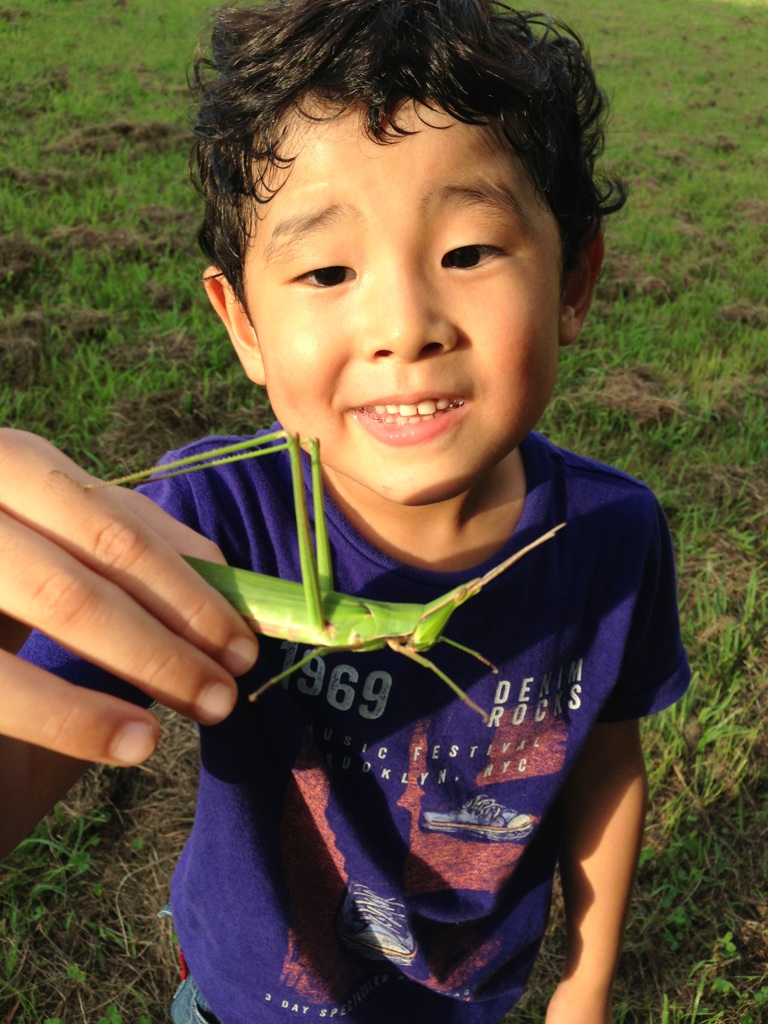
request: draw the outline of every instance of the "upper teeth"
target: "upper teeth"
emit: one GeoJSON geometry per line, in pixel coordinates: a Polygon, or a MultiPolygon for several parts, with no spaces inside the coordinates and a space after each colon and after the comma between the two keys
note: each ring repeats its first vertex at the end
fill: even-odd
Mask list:
{"type": "Polygon", "coordinates": [[[433,415],[436,411],[447,409],[451,403],[448,399],[440,399],[438,400],[426,400],[422,401],[417,404],[398,404],[376,405],[374,408],[376,413],[394,415],[404,417],[409,417],[419,415],[433,415]]]}

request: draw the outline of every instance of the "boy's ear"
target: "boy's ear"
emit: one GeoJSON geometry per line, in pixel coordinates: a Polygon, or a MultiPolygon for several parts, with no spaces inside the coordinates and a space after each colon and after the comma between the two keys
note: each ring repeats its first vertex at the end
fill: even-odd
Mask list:
{"type": "Polygon", "coordinates": [[[256,333],[248,314],[235,294],[231,284],[217,267],[208,267],[203,276],[203,283],[210,302],[224,324],[237,355],[248,377],[255,383],[261,385],[265,384],[264,366],[256,333]]]}
{"type": "Polygon", "coordinates": [[[560,345],[565,346],[571,344],[578,337],[590,307],[594,291],[602,265],[604,253],[604,238],[601,230],[593,241],[581,248],[576,267],[568,273],[563,292],[560,317],[560,345]]]}

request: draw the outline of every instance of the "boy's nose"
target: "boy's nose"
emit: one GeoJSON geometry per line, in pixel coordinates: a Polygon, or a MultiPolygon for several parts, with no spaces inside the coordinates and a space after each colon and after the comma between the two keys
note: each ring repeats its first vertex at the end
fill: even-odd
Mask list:
{"type": "Polygon", "coordinates": [[[458,343],[457,331],[437,292],[425,280],[405,281],[401,278],[387,287],[370,288],[368,302],[364,302],[366,323],[360,336],[368,357],[373,359],[396,358],[406,361],[412,361],[451,350],[458,343]]]}

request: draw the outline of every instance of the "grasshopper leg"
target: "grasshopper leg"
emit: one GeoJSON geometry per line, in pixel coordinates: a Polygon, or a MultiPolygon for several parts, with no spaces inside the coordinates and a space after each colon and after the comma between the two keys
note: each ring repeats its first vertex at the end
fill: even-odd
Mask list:
{"type": "Polygon", "coordinates": [[[318,647],[312,649],[301,659],[268,680],[249,695],[249,701],[254,702],[265,692],[279,682],[286,678],[306,664],[316,656],[323,656],[337,649],[330,647],[318,647]]]}
{"type": "Polygon", "coordinates": [[[467,695],[457,684],[433,663],[411,647],[408,643],[395,639],[391,639],[386,641],[391,649],[405,656],[424,667],[429,669],[451,688],[454,692],[466,705],[479,714],[486,723],[490,720],[488,714],[467,695]]]}
{"type": "Polygon", "coordinates": [[[497,666],[475,650],[464,645],[448,637],[441,635],[436,642],[443,642],[467,654],[472,656],[491,669],[493,674],[498,674],[499,670],[497,666]]]}

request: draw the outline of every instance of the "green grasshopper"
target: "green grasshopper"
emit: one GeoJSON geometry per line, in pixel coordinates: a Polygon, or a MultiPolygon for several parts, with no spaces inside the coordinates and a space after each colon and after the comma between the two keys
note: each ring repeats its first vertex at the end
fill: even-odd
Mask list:
{"type": "Polygon", "coordinates": [[[480,654],[445,636],[442,631],[456,609],[534,548],[553,537],[564,523],[544,534],[482,576],[460,585],[426,605],[386,602],[334,592],[330,548],[324,511],[323,490],[318,441],[278,431],[109,481],[113,485],[131,483],[151,477],[158,480],[287,449],[291,463],[294,501],[302,582],[298,583],[190,557],[186,561],[248,620],[254,630],[268,636],[313,645],[308,654],[249,694],[251,701],[313,659],[333,651],[372,651],[386,646],[434,672],[457,696],[487,721],[489,716],[449,677],[422,653],[442,641],[479,659],[495,673],[499,670],[480,654]],[[313,543],[301,472],[300,451],[303,445],[310,455],[315,530],[313,543]]]}

